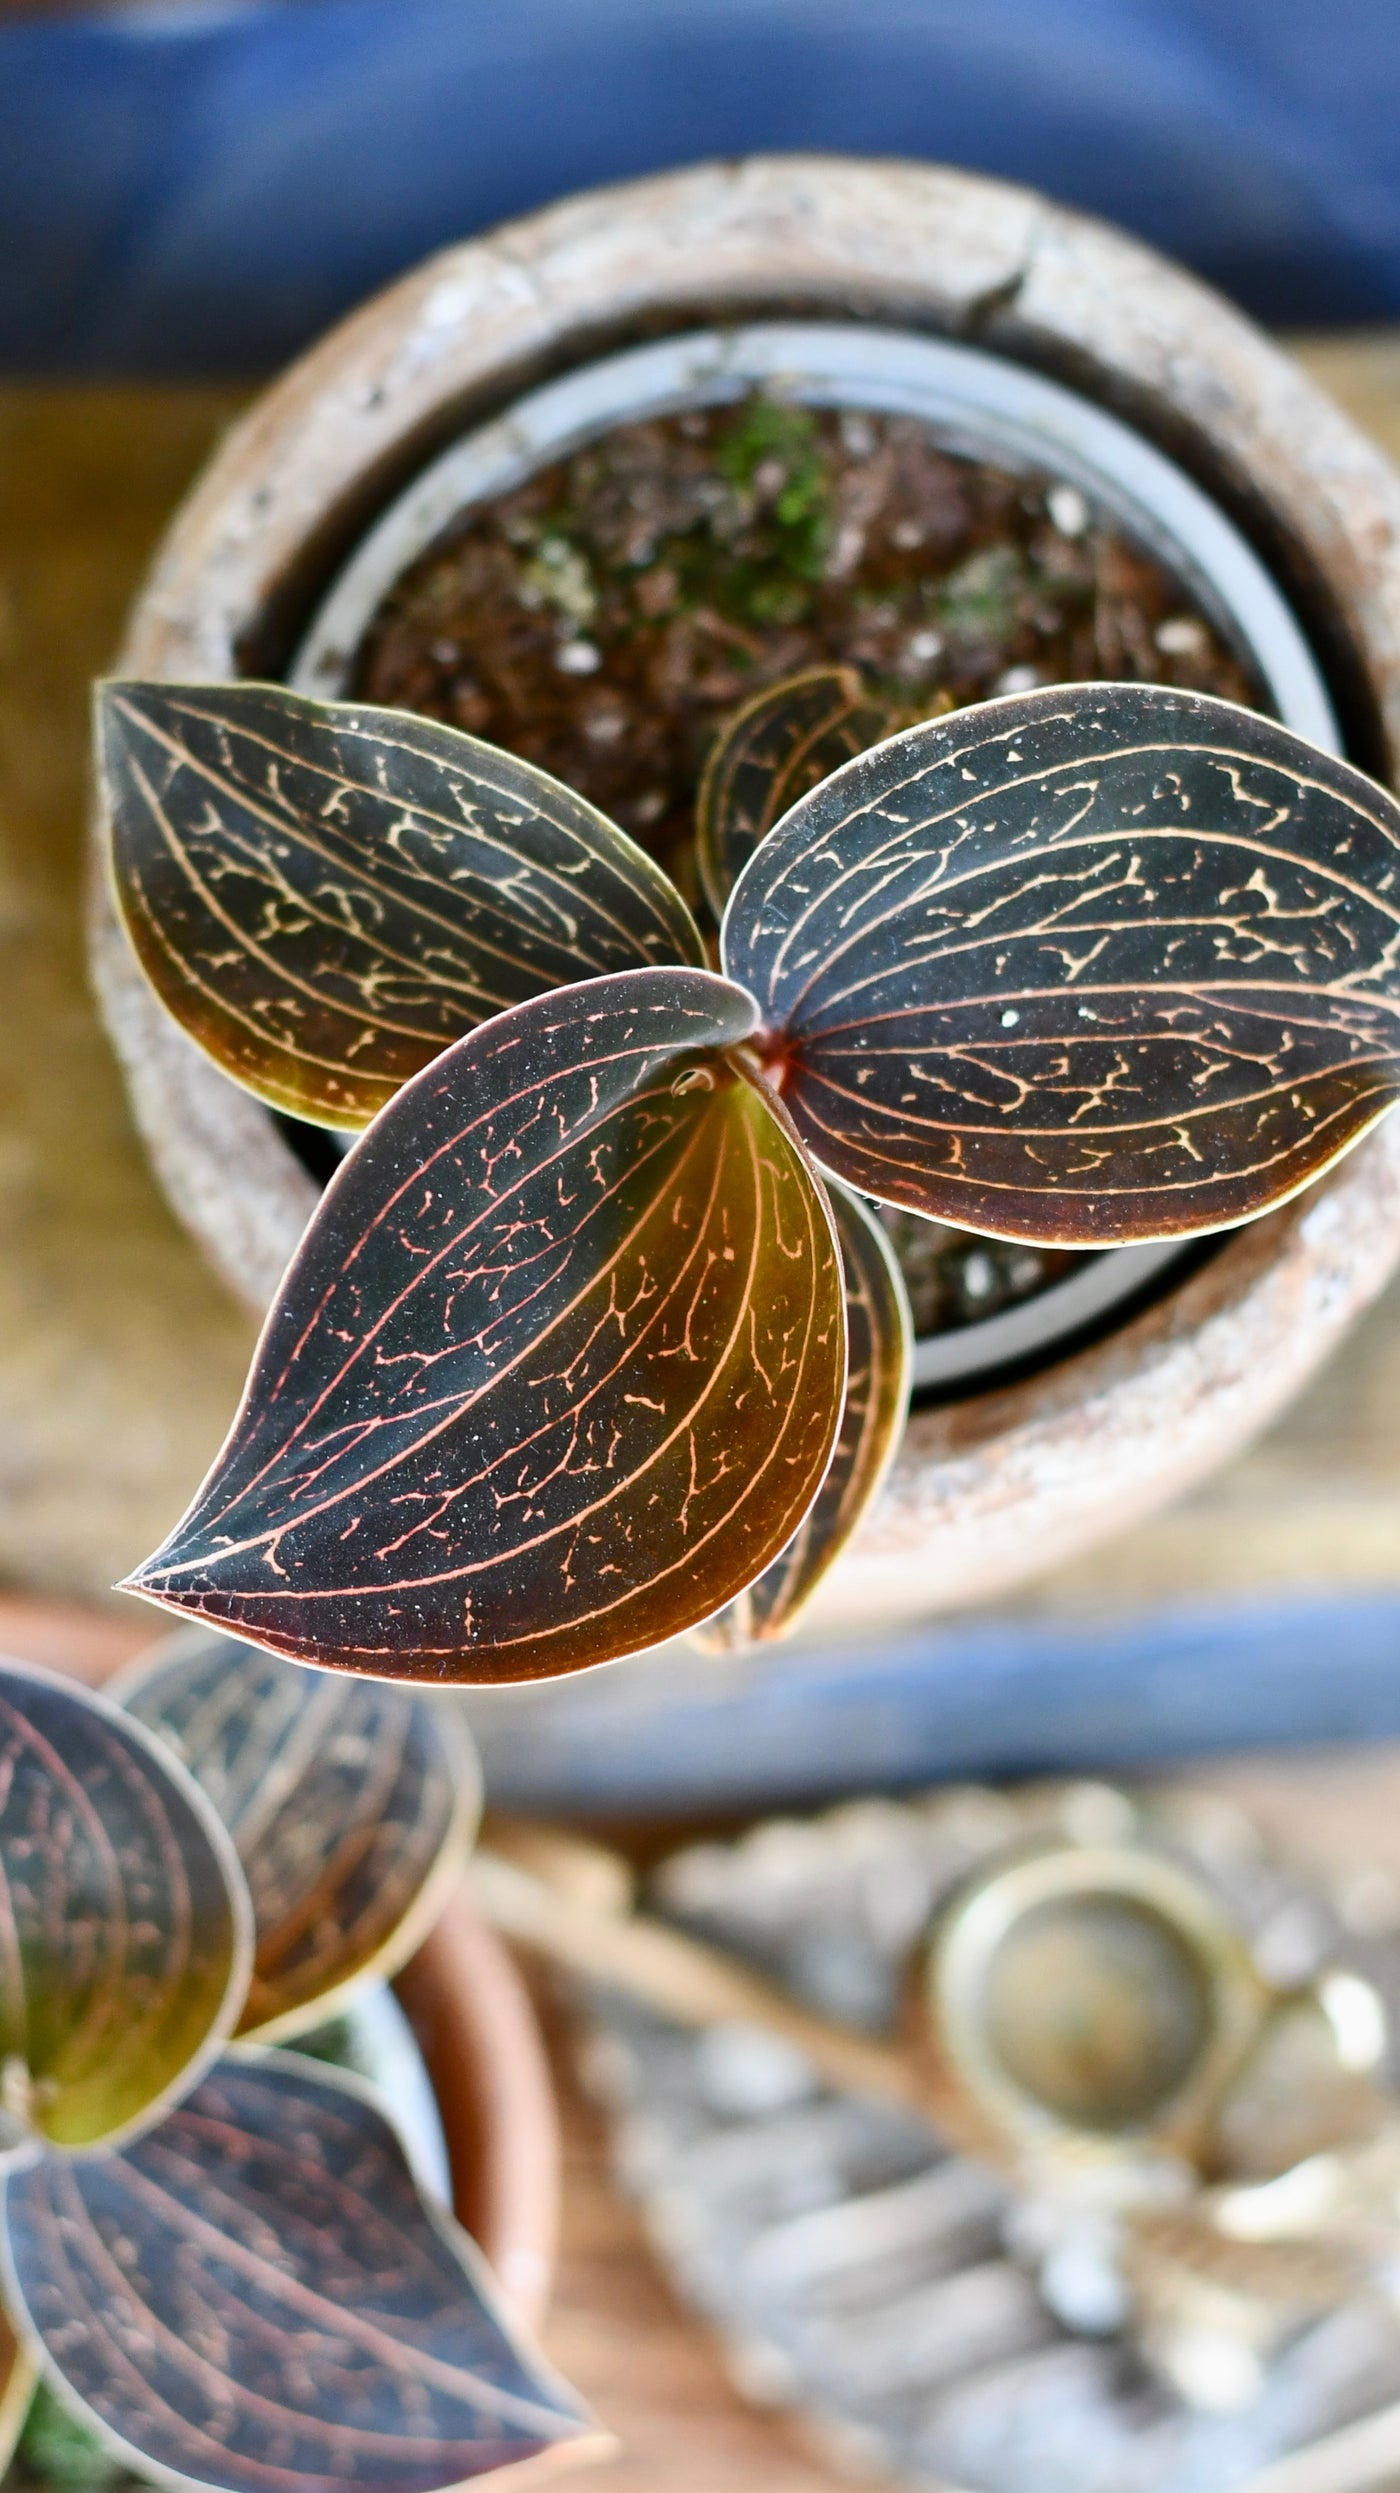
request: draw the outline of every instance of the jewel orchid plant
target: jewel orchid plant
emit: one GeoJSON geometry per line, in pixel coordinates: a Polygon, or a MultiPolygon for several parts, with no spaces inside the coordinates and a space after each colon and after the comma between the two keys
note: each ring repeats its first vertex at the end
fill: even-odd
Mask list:
{"type": "Polygon", "coordinates": [[[434,2493],[519,2462],[596,2452],[600,2441],[579,2405],[516,2335],[469,2240],[425,2190],[375,2090],[342,2070],[268,2044],[321,2024],[357,1985],[404,1962],[459,1873],[479,1803],[474,1762],[457,1723],[428,1694],[309,1672],[220,1636],[172,1638],[119,1686],[120,1704],[17,1662],[0,1660],[0,2464],[13,2447],[40,2370],[60,2400],[130,2467],[172,2483],[240,2493],[434,2493]]]}
{"type": "Polygon", "coordinates": [[[749,704],[722,741],[702,788],[697,855],[719,928],[715,956],[662,870],[614,824],[539,769],[437,722],[257,685],[108,684],[98,720],[114,882],[131,941],[158,996],[222,1068],[277,1110],[360,1133],[328,1187],[271,1310],[231,1434],[189,1511],[129,1589],[303,1661],[387,1677],[510,1682],[576,1670],[689,1631],[774,1633],[789,1621],[877,1492],[907,1401],[908,1305],[871,1204],[901,1207],[996,1238],[1081,1249],[1197,1236],[1257,1217],[1313,1181],[1393,1104],[1400,1088],[1400,807],[1384,789],[1271,720],[1201,695],[1132,683],[1041,688],[885,733],[850,676],[821,669],[749,704]]]}

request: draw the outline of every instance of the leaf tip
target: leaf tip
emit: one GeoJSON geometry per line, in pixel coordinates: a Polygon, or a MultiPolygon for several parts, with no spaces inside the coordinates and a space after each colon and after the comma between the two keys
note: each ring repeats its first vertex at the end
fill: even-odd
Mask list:
{"type": "Polygon", "coordinates": [[[181,1614],[201,1611],[201,1598],[192,1591],[172,1587],[164,1562],[166,1552],[161,1548],[112,1585],[114,1591],[130,1594],[181,1614]]]}

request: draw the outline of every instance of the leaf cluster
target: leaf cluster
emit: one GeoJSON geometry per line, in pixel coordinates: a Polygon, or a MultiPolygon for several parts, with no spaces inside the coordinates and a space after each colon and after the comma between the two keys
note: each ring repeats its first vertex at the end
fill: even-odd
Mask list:
{"type": "Polygon", "coordinates": [[[1400,1086],[1400,808],[1385,790],[1272,721],[1203,695],[1138,684],[1045,687],[888,733],[849,672],[821,668],[758,696],[722,736],[701,788],[696,851],[720,928],[718,968],[661,870],[617,828],[537,769],[439,724],[256,686],[110,685],[100,707],[115,886],[133,942],[161,998],[227,1071],[272,1104],[362,1131],[285,1276],[228,1441],[185,1519],[131,1580],[133,1590],[301,1659],[386,1677],[516,1681],[590,1665],[705,1625],[722,1642],[784,1628],[869,1505],[898,1436],[907,1386],[909,1311],[868,1202],[1053,1250],[1193,1237],[1264,1213],[1313,1180],[1392,1106],[1400,1086]]]}
{"type": "Polygon", "coordinates": [[[291,2493],[311,2481],[331,2492],[434,2493],[500,2467],[596,2447],[586,2416],[513,2331],[470,2242],[419,2185],[403,2143],[372,2088],[268,2042],[318,2025],[358,1982],[396,1970],[423,1934],[462,1863],[480,1803],[475,1763],[457,1720],[426,1694],[300,1671],[268,1653],[198,1633],[167,1641],[106,1700],[30,1667],[0,1659],[0,2441],[13,2448],[36,2376],[125,2464],[165,2481],[229,2493],[291,2493]]]}

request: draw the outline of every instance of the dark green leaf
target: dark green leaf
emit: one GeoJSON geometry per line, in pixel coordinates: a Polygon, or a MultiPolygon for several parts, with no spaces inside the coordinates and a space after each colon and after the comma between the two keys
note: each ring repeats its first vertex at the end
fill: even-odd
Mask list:
{"type": "Polygon", "coordinates": [[[1273,722],[1206,697],[1141,685],[1080,685],[1004,699],[911,729],[848,765],[799,803],[754,856],[731,900],[723,939],[726,972],[758,996],[795,1125],[821,1162],[862,1192],[986,1233],[1067,1248],[1200,1233],[1262,1213],[1316,1177],[1390,1106],[1400,1090],[1400,807],[1384,790],[1273,722]]]}
{"type": "Polygon", "coordinates": [[[269,685],[178,686],[122,681],[101,687],[97,719],[118,902],[142,966],[168,1009],[226,1072],[278,1108],[335,1126],[363,1125],[412,1073],[465,1031],[517,1001],[592,974],[661,962],[703,963],[704,949],[686,907],[657,865],[593,807],[534,766],[442,724],[371,706],[320,704],[269,685]]]}
{"type": "Polygon", "coordinates": [[[886,714],[864,698],[859,675],[850,667],[820,667],[792,676],[756,695],[725,725],[709,754],[697,797],[696,826],[697,861],[704,890],[717,916],[722,914],[731,888],[755,848],[796,800],[847,760],[867,749],[889,731],[886,714]]]}
{"type": "Polygon", "coordinates": [[[136,2467],[239,2493],[430,2493],[542,2455],[593,2455],[600,2439],[569,2392],[515,2336],[465,2235],[420,2196],[396,2134],[366,2088],[295,2054],[229,2051],[178,2110],[134,2145],[114,2155],[44,2162],[11,2176],[5,2197],[7,2295],[61,2388],[136,2467]]]}
{"type": "Polygon", "coordinates": [[[0,1663],[0,2144],[21,2149],[38,2140],[69,2151],[91,2147],[153,2119],[228,2035],[241,2009],[251,1960],[251,1912],[230,1841],[200,1791],[155,1739],[105,1701],[46,1673],[7,1660],[0,1663]]]}
{"type": "Polygon", "coordinates": [[[913,1328],[906,1291],[886,1233],[858,1198],[832,1182],[828,1189],[842,1254],[847,1324],[849,1373],[840,1431],[819,1495],[786,1548],[753,1584],[697,1632],[697,1641],[713,1650],[735,1650],[784,1635],[845,1546],[882,1487],[902,1437],[907,1411],[912,1362],[913,1328]]]}
{"type": "Polygon", "coordinates": [[[698,1623],[755,1577],[785,1543],[817,1491],[836,1432],[846,1372],[839,1258],[826,1202],[769,1089],[734,1051],[754,1027],[750,1000],[708,972],[628,972],[522,1005],[457,1044],[401,1093],[343,1163],[288,1273],[230,1438],[191,1511],[130,1587],[301,1658],[385,1676],[507,1681],[559,1673],[644,1647],[698,1623]]]}
{"type": "Polygon", "coordinates": [[[385,1980],[403,1964],[431,1925],[465,1859],[480,1805],[479,1772],[469,1737],[449,1697],[308,1669],[227,1637],[196,1631],[164,1642],[113,1689],[124,1707],[167,1743],[200,1784],[234,1839],[254,1904],[256,1957],[238,2033],[284,2036],[323,2021],[345,1991],[372,1972],[385,1980]]]}

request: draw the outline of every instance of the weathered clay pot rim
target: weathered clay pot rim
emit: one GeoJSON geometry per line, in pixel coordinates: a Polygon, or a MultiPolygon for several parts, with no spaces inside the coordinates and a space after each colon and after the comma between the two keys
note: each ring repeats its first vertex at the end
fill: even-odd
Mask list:
{"type": "MultiPolygon", "coordinates": [[[[1296,397],[1300,446],[1314,451],[1323,503],[1340,439],[1395,486],[1390,463],[1306,375],[1224,296],[1122,230],[1011,183],[943,164],[791,153],[704,164],[579,193],[434,254],[342,319],[300,356],[235,425],[166,537],[163,554],[206,499],[200,486],[280,432],[289,401],[330,386],[371,451],[330,498],[299,473],[285,480],[308,501],[294,559],[280,567],[256,613],[221,614],[217,589],[204,613],[225,653],[220,672],[282,677],[326,583],[397,493],[463,430],[501,414],[527,390],[631,344],[763,319],[882,323],[916,334],[974,343],[1063,384],[1139,433],[1196,481],[1252,547],[1300,617],[1342,715],[1345,751],[1379,776],[1397,752],[1396,708],[1358,666],[1335,585],[1311,535],[1281,520],[1268,478],[1229,435],[1239,375],[1211,372],[1214,333],[1226,331],[1296,397]],[[949,208],[962,227],[955,268],[917,266],[918,228],[949,208]],[[881,186],[918,206],[906,251],[869,211],[869,192],[881,186]],[[466,321],[492,330],[469,374],[436,387],[466,321]],[[1040,294],[1075,297],[1083,328],[1041,316],[1040,294]],[[384,411],[405,381],[416,387],[411,417],[385,423],[384,411]],[[388,311],[397,311],[404,352],[385,361],[382,331],[388,311]],[[778,194],[811,210],[805,233],[773,211],[778,194]],[[1221,424],[1202,426],[1186,397],[1215,397],[1221,424]],[[1150,364],[1170,330],[1171,393],[1150,364]],[[850,233],[833,237],[831,226],[849,204],[850,233]],[[467,262],[495,262],[483,284],[467,262]],[[726,191],[719,214],[700,193],[726,191]]],[[[255,487],[225,549],[272,508],[255,487]]]]}
{"type": "Polygon", "coordinates": [[[1306,638],[1271,575],[1235,526],[1175,463],[1081,393],[970,344],[861,322],[743,323],[731,329],[690,332],[585,362],[512,403],[488,425],[473,427],[399,491],[337,571],[295,654],[287,679],[301,692],[343,698],[345,666],[396,580],[471,509],[482,505],[582,446],[639,417],[716,404],[772,383],[802,404],[912,414],[957,452],[1021,468],[1033,464],[1079,486],[1165,562],[1259,670],[1284,722],[1330,751],[1341,750],[1337,724],[1306,638]]]}
{"type": "MultiPolygon", "coordinates": [[[[963,336],[1066,380],[1141,428],[1216,496],[1284,584],[1325,666],[1350,752],[1388,777],[1400,747],[1400,482],[1377,451],[1287,358],[1209,289],[1127,237],[1009,186],[944,168],[790,156],[698,168],[583,196],[438,255],[333,331],[260,400],[226,442],[173,525],[133,619],[122,663],[134,674],[213,678],[282,669],[322,582],[375,509],[448,438],[542,377],[616,344],[720,320],[809,313],[963,336]]],[[[1198,1477],[1272,1417],[1376,1292],[1400,1255],[1400,1121],[1394,1118],[1307,1195],[1223,1241],[1211,1257],[1127,1325],[1018,1384],[915,1414],[883,1504],[820,1596],[815,1621],[886,1619],[1000,1590],[1077,1551],[1198,1477]]],[[[314,1189],[266,1113],[201,1059],[147,991],[98,881],[93,938],[98,987],[152,1157],[177,1208],[242,1295],[264,1306],[314,1202],[314,1189]]]]}
{"type": "MultiPolygon", "coordinates": [[[[482,2251],[513,2311],[530,2326],[539,2323],[547,2306],[556,2253],[561,2185],[561,2152],[556,2105],[545,2049],[524,1984],[502,1942],[482,1923],[461,1887],[393,1986],[412,2026],[433,2087],[451,2168],[454,2213],[482,2251]]],[[[154,1641],[150,1625],[68,1605],[0,1595],[0,1652],[64,1672],[91,1687],[101,1687],[154,1641]]]]}

